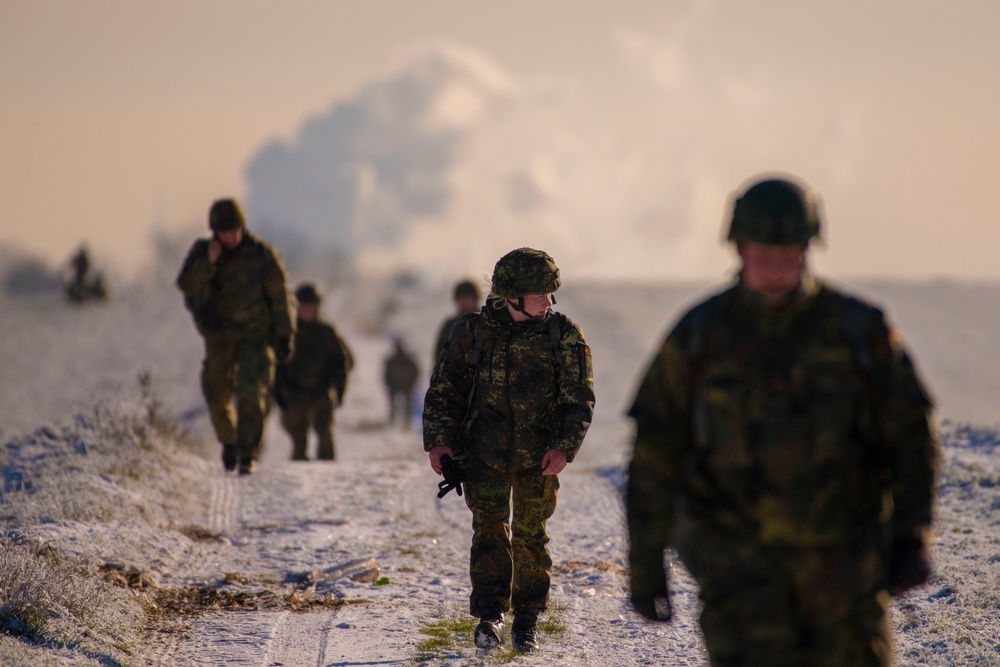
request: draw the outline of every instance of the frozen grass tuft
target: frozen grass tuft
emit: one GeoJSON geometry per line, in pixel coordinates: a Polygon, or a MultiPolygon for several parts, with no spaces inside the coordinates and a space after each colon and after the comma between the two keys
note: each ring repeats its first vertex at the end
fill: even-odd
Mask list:
{"type": "MultiPolygon", "coordinates": [[[[59,664],[84,664],[93,657],[101,664],[128,664],[148,616],[132,591],[111,585],[102,577],[96,555],[113,547],[115,560],[145,534],[172,535],[166,530],[200,512],[206,499],[188,495],[181,490],[197,487],[189,480],[205,471],[208,462],[193,453],[182,431],[165,418],[148,372],[139,373],[137,390],[131,395],[100,399],[89,414],[79,415],[68,425],[44,427],[6,444],[0,457],[4,483],[0,490],[0,584],[0,631],[21,642],[5,641],[0,648],[0,664],[44,665],[54,650],[71,656],[59,664]],[[31,658],[10,657],[27,650],[31,658]]],[[[143,558],[142,547],[137,548],[136,557],[143,558]]]]}
{"type": "Polygon", "coordinates": [[[133,396],[100,399],[89,414],[79,415],[68,425],[43,427],[4,446],[4,486],[0,491],[0,521],[9,528],[25,529],[41,524],[73,521],[87,524],[143,521],[155,526],[166,527],[192,514],[191,502],[200,502],[178,492],[183,486],[177,478],[201,467],[185,433],[165,417],[153,390],[149,372],[140,372],[137,391],[133,396]]]}
{"type": "Polygon", "coordinates": [[[145,616],[142,609],[128,592],[109,586],[96,577],[84,561],[66,558],[47,545],[5,537],[0,540],[0,626],[7,634],[24,639],[31,643],[70,648],[90,656],[124,663],[132,653],[145,616]]]}

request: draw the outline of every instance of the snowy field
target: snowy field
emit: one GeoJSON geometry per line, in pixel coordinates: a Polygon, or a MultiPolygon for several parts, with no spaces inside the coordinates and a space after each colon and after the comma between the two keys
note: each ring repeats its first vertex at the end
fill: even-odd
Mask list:
{"type": "MultiPolygon", "coordinates": [[[[5,479],[0,514],[16,534],[40,537],[57,550],[123,571],[141,573],[158,589],[209,592],[219,604],[154,623],[156,631],[131,640],[127,651],[68,648],[24,651],[26,664],[249,665],[457,665],[508,662],[519,665],[706,665],[698,628],[696,589],[679,564],[672,574],[675,619],[670,625],[649,625],[630,612],[626,600],[625,541],[621,496],[630,425],[621,415],[650,353],[682,308],[705,294],[706,285],[666,286],[599,285],[564,288],[557,307],[583,327],[593,352],[597,398],[595,421],[578,459],[562,474],[559,508],[550,523],[554,565],[552,607],[544,620],[543,651],[537,655],[476,659],[466,623],[470,514],[455,494],[436,500],[436,478],[421,451],[418,418],[410,431],[384,428],[387,406],[379,380],[392,335],[402,335],[422,366],[425,383],[437,326],[450,309],[449,288],[330,290],[322,310],[350,344],[358,361],[336,423],[337,462],[290,463],[290,443],[272,418],[258,475],[243,479],[221,473],[198,386],[201,344],[175,290],[161,286],[131,287],[99,307],[70,307],[54,296],[2,300],[0,327],[0,459],[5,479]],[[157,436],[124,453],[105,443],[117,416],[127,421],[141,372],[148,372],[159,412],[195,441],[176,446],[157,436]],[[73,504],[97,496],[110,499],[102,512],[84,511],[73,504]],[[34,497],[58,498],[60,511],[34,497]]],[[[933,582],[894,603],[900,665],[1000,665],[1000,459],[996,401],[1000,393],[1000,359],[993,347],[1000,326],[1000,285],[866,283],[853,289],[888,306],[937,400],[945,438],[933,582]]]]}

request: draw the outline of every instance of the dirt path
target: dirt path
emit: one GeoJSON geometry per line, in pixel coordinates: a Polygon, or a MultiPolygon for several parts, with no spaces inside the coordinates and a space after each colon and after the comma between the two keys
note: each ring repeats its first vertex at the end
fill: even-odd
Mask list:
{"type": "MultiPolygon", "coordinates": [[[[235,594],[288,596],[292,594],[348,602],[304,613],[266,607],[217,610],[188,620],[151,664],[310,665],[479,664],[469,637],[457,634],[451,646],[428,649],[421,629],[435,620],[456,623],[467,616],[470,515],[462,499],[452,494],[440,500],[435,497],[437,478],[429,471],[416,434],[388,431],[348,431],[337,436],[342,459],[334,463],[291,463],[285,460],[287,445],[273,428],[258,474],[244,479],[219,472],[205,484],[210,503],[204,526],[217,538],[196,542],[186,559],[163,584],[174,586],[209,585],[235,594]],[[383,577],[389,584],[376,586],[373,580],[383,577]]],[[[562,476],[560,507],[550,524],[555,563],[550,621],[556,633],[545,635],[544,664],[577,665],[637,665],[669,657],[672,664],[704,664],[695,660],[687,662],[666,650],[671,636],[698,655],[693,614],[668,628],[653,628],[628,613],[624,592],[624,537],[617,479],[609,472],[573,469],[562,476]]],[[[683,610],[693,592],[682,584],[677,603],[683,610]]],[[[540,657],[505,656],[515,664],[537,664],[540,657]]]]}

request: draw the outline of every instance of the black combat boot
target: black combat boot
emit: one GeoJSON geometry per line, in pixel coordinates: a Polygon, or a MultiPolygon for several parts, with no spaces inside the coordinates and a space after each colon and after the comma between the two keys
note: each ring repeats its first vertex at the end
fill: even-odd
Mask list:
{"type": "Polygon", "coordinates": [[[533,652],[540,648],[537,638],[537,628],[538,609],[516,609],[514,613],[514,618],[512,626],[512,646],[515,651],[524,652],[533,652]]]}
{"type": "Polygon", "coordinates": [[[228,444],[224,444],[222,448],[222,461],[225,469],[228,473],[236,469],[238,460],[236,446],[228,444]]]}
{"type": "Polygon", "coordinates": [[[485,596],[479,599],[479,605],[480,621],[476,628],[474,635],[475,646],[482,651],[491,652],[498,649],[502,646],[504,629],[503,611],[493,596],[485,596]]]}
{"type": "Polygon", "coordinates": [[[245,456],[241,456],[239,462],[239,475],[250,475],[254,473],[256,469],[255,462],[252,457],[245,456]]]}

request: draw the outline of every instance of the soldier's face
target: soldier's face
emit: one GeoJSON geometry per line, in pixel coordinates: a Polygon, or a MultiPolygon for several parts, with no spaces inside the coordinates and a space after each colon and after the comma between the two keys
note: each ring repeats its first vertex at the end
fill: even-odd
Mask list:
{"type": "Polygon", "coordinates": [[[318,305],[314,303],[300,303],[298,306],[298,318],[305,322],[312,322],[316,320],[318,311],[318,305]]]}
{"type": "Polygon", "coordinates": [[[222,246],[230,250],[236,248],[242,240],[243,236],[243,231],[240,227],[236,229],[228,230],[223,230],[216,232],[217,237],[222,246]]]}
{"type": "Polygon", "coordinates": [[[762,244],[748,241],[740,244],[738,250],[743,265],[742,276],[743,283],[748,289],[764,298],[765,302],[772,301],[776,303],[799,286],[806,261],[806,246],[762,244]]]}
{"type": "Polygon", "coordinates": [[[474,297],[463,295],[456,300],[456,305],[459,313],[464,314],[472,311],[476,309],[478,304],[474,297]]]}
{"type": "Polygon", "coordinates": [[[523,303],[524,313],[530,317],[537,317],[544,316],[551,308],[553,301],[551,294],[528,294],[523,297],[523,303]]]}

